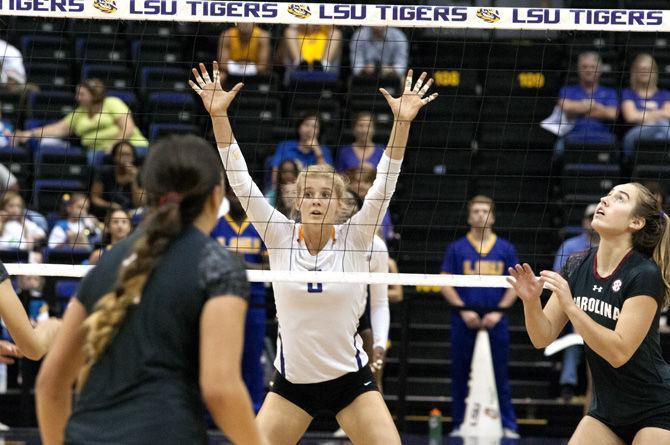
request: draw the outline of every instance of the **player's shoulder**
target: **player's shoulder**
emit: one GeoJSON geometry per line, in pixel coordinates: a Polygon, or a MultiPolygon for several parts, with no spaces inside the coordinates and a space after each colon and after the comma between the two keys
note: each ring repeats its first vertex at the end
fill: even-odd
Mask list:
{"type": "Polygon", "coordinates": [[[496,236],[496,247],[502,250],[516,250],[515,246],[508,240],[497,235],[496,236]]]}
{"type": "Polygon", "coordinates": [[[207,236],[201,251],[198,265],[200,272],[204,274],[217,273],[226,274],[232,272],[238,272],[244,268],[240,259],[233,253],[216,241],[207,236]]]}
{"type": "Polygon", "coordinates": [[[628,261],[628,269],[630,274],[639,275],[646,277],[651,277],[660,276],[661,272],[659,267],[654,260],[639,252],[633,251],[628,261]]]}

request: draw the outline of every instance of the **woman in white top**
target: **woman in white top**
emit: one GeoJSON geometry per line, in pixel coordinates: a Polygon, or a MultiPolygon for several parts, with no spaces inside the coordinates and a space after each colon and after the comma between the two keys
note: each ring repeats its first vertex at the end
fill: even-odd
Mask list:
{"type": "MultiPolygon", "coordinates": [[[[335,413],[337,421],[354,443],[383,444],[400,444],[400,438],[381,395],[375,387],[357,331],[358,320],[365,307],[365,284],[291,283],[273,283],[279,323],[278,352],[275,364],[278,374],[256,420],[262,432],[276,444],[294,445],[304,433],[316,412],[326,409],[335,413]]],[[[371,248],[376,227],[380,224],[396,185],[412,120],[423,106],[435,98],[437,94],[424,97],[432,82],[423,73],[412,89],[412,70],[408,73],[402,98],[393,98],[386,90],[380,89],[395,116],[389,142],[378,166],[378,174],[361,210],[343,225],[336,225],[340,202],[346,191],[343,179],[327,166],[312,166],[300,174],[297,185],[298,193],[295,209],[300,221],[288,219],[268,204],[257,185],[253,183],[241,151],[234,138],[227,115],[228,107],[243,85],[238,83],[230,92],[223,91],[218,78],[218,67],[215,62],[211,80],[204,65],[200,63],[200,71],[193,69],[196,82],[190,82],[211,115],[216,140],[229,182],[268,249],[271,269],[298,271],[316,270],[350,272],[368,272],[367,253],[371,248]]]]}
{"type": "Polygon", "coordinates": [[[36,250],[40,245],[46,236],[45,231],[32,221],[26,217],[26,212],[25,203],[22,197],[18,193],[11,191],[6,191],[1,202],[0,227],[0,250],[36,250]]]}

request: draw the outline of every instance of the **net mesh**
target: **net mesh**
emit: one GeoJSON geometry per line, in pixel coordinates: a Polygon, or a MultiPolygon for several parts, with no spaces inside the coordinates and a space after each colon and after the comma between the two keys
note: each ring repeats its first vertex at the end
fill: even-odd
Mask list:
{"type": "MultiPolygon", "coordinates": [[[[42,252],[44,262],[74,265],[88,262],[92,249],[104,247],[107,209],[93,194],[109,202],[124,194],[129,218],[139,222],[142,213],[130,192],[113,183],[111,147],[120,137],[113,133],[86,138],[70,120],[63,135],[54,130],[33,132],[25,144],[11,148],[11,129],[30,130],[58,121],[77,107],[76,85],[97,77],[107,87],[107,96],[121,99],[131,112],[134,123],[148,142],[170,133],[193,133],[213,139],[208,117],[186,83],[195,64],[233,56],[255,61],[257,74],[240,64],[226,64],[226,87],[243,80],[245,87],[231,108],[231,123],[254,178],[264,191],[273,193],[272,159],[278,144],[295,138],[303,114],[313,109],[321,119],[319,142],[330,149],[335,161],[344,147],[359,139],[385,145],[393,118],[378,88],[397,94],[405,65],[432,75],[439,98],[423,110],[414,122],[400,180],[383,233],[401,272],[438,275],[446,246],[469,230],[467,200],[482,193],[495,200],[495,232],[515,245],[519,258],[539,268],[550,268],[561,240],[579,232],[584,208],[616,184],[633,178],[667,183],[667,136],[657,132],[636,142],[632,158],[622,157],[622,142],[632,126],[621,114],[607,125],[611,140],[567,140],[561,158],[555,155],[556,136],[539,124],[552,113],[563,87],[578,83],[578,54],[595,51],[599,56],[600,83],[620,94],[628,87],[632,60],[640,53],[650,53],[658,63],[658,88],[670,87],[670,53],[666,33],[636,31],[634,17],[651,24],[664,11],[625,11],[626,26],[610,31],[588,31],[599,26],[597,17],[608,17],[608,24],[615,24],[613,10],[560,10],[561,21],[571,17],[573,30],[561,30],[550,25],[559,10],[515,8],[514,17],[527,22],[518,29],[489,29],[498,17],[505,23],[507,11],[503,9],[446,7],[439,13],[453,20],[431,28],[414,6],[388,6],[383,13],[387,19],[409,18],[402,28],[381,28],[381,44],[355,26],[328,26],[323,7],[337,24],[337,10],[355,18],[358,4],[335,9],[335,5],[257,4],[258,8],[288,8],[292,18],[311,13],[310,25],[260,24],[249,45],[231,44],[222,55],[220,42],[236,17],[218,17],[219,23],[196,22],[177,14],[170,20],[172,2],[163,2],[163,11],[147,20],[90,20],[71,18],[3,16],[2,38],[18,50],[25,68],[25,82],[12,80],[17,55],[6,45],[0,95],[5,132],[0,161],[17,178],[19,193],[31,211],[27,218],[5,217],[6,222],[15,219],[26,229],[28,219],[41,225],[46,235],[42,241],[29,239],[29,249],[3,233],[1,258],[10,264],[36,260],[28,251],[42,252]],[[83,194],[90,209],[71,216],[79,232],[57,249],[48,248],[50,234],[60,224],[77,193],[83,194]],[[357,66],[355,58],[376,50],[386,53],[398,50],[397,66],[357,66]],[[479,27],[463,27],[456,19],[463,14],[479,17],[479,27]],[[361,131],[355,125],[362,112],[369,113],[374,124],[361,131]],[[106,188],[102,196],[94,190],[102,184],[106,188]],[[268,59],[257,60],[264,47],[268,59]]],[[[220,2],[192,2],[202,20],[211,20],[220,2]]],[[[356,186],[366,175],[370,162],[349,172],[356,186]]],[[[130,2],[148,17],[152,2],[130,2]]],[[[138,143],[135,162],[139,166],[147,150],[138,143]]],[[[96,2],[96,8],[120,8],[115,2],[96,2]]],[[[119,119],[102,114],[99,121],[119,119]]],[[[17,8],[18,2],[9,2],[3,7],[17,8]]]]}

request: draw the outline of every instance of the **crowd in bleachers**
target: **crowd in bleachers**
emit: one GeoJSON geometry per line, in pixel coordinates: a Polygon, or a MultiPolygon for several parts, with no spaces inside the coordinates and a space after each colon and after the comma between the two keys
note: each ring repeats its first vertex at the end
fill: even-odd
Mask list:
{"type": "Polygon", "coordinates": [[[227,88],[242,80],[246,85],[231,109],[231,120],[251,168],[276,204],[283,205],[284,190],[289,194],[298,169],[313,163],[332,163],[363,197],[390,129],[391,117],[377,90],[381,85],[394,93],[407,66],[432,72],[440,97],[435,105],[420,116],[412,136],[404,175],[383,231],[398,253],[402,270],[435,272],[443,247],[430,239],[448,240],[465,227],[463,202],[478,192],[490,195],[498,202],[498,225],[519,248],[520,256],[548,265],[559,241],[555,229],[566,223],[578,225],[582,209],[622,176],[664,180],[665,166],[658,162],[668,137],[668,76],[648,76],[649,72],[663,73],[670,64],[670,51],[661,35],[568,33],[555,40],[491,40],[437,37],[426,30],[383,28],[337,28],[329,26],[297,26],[211,25],[191,23],[108,22],[7,18],[1,97],[3,122],[0,159],[12,174],[6,182],[22,195],[30,219],[45,232],[34,244],[47,247],[61,210],[65,219],[70,200],[84,195],[91,212],[85,214],[89,252],[64,257],[64,261],[88,260],[91,248],[101,241],[100,233],[110,210],[132,211],[142,207],[138,170],[150,142],[167,133],[209,134],[207,119],[186,84],[195,62],[218,59],[227,88]],[[557,104],[574,125],[572,132],[558,139],[539,126],[557,104]],[[597,100],[585,103],[584,76],[589,73],[613,102],[603,116],[597,100]],[[607,139],[590,140],[597,120],[604,119],[607,139]],[[578,63],[585,60],[595,63],[595,71],[578,63]],[[588,138],[571,137],[582,131],[588,138]]]}

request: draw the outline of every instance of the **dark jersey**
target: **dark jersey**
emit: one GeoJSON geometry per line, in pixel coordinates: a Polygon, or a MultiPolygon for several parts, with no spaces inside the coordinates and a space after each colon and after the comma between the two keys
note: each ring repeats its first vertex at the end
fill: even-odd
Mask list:
{"type": "MultiPolygon", "coordinates": [[[[234,255],[194,227],[190,227],[172,243],[157,265],[146,284],[139,305],[131,305],[119,331],[99,360],[92,368],[90,375],[76,403],[66,431],[66,443],[79,444],[207,444],[207,437],[199,388],[199,328],[202,309],[208,298],[231,295],[248,299],[249,287],[243,265],[234,255]]],[[[134,234],[109,251],[83,281],[77,296],[90,315],[99,299],[114,288],[121,263],[129,254],[138,235],[134,234]]]]}
{"type": "Polygon", "coordinates": [[[586,355],[593,377],[593,397],[590,413],[612,424],[630,424],[659,413],[670,413],[670,367],[662,357],[658,327],[664,296],[664,285],[659,268],[652,260],[632,250],[609,277],[600,277],[597,272],[596,248],[583,255],[570,258],[562,272],[568,281],[575,303],[597,323],[609,329],[614,330],[625,301],[629,298],[644,295],[654,298],[658,304],[658,309],[646,336],[629,361],[619,368],[614,368],[585,344],[586,355]]]}

